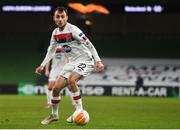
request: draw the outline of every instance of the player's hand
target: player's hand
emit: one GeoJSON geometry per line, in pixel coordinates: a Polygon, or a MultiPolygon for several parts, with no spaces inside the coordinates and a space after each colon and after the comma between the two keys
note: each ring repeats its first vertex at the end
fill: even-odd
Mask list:
{"type": "Polygon", "coordinates": [[[102,62],[101,61],[97,61],[96,64],[96,71],[100,72],[104,70],[104,66],[102,62]]]}
{"type": "Polygon", "coordinates": [[[36,68],[35,73],[41,75],[41,73],[43,70],[43,66],[40,66],[36,68]]]}

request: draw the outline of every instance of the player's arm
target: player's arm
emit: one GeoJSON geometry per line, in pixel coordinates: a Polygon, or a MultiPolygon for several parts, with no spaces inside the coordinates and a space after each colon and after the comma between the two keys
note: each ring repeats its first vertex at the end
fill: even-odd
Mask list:
{"type": "Polygon", "coordinates": [[[95,48],[88,38],[87,39],[84,43],[90,51],[92,54],[95,60],[96,64],[96,70],[99,71],[103,71],[104,70],[104,66],[95,48]]]}
{"type": "Polygon", "coordinates": [[[51,44],[49,47],[45,57],[43,61],[39,67],[37,67],[35,73],[40,75],[44,68],[47,63],[50,62],[50,61],[53,57],[55,53],[56,45],[57,44],[51,44]]]}
{"type": "Polygon", "coordinates": [[[45,76],[48,77],[49,77],[50,69],[50,62],[52,61],[49,61],[45,66],[45,76]]]}
{"type": "Polygon", "coordinates": [[[104,70],[104,66],[97,52],[97,51],[94,46],[91,42],[79,28],[75,27],[74,28],[73,33],[75,34],[73,34],[75,38],[87,47],[92,54],[96,63],[96,70],[99,71],[103,71],[104,70]]]}
{"type": "Polygon", "coordinates": [[[45,66],[53,57],[55,53],[55,51],[57,44],[55,43],[57,43],[54,37],[55,34],[57,30],[57,29],[58,28],[54,29],[51,36],[50,45],[47,50],[46,56],[45,57],[43,61],[40,66],[36,68],[35,73],[40,75],[42,71],[45,66]]]}

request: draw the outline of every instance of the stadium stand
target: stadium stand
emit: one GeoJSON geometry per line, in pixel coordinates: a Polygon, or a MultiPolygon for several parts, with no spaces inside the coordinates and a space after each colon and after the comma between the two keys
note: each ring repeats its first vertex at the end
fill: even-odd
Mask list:
{"type": "Polygon", "coordinates": [[[144,86],[166,86],[171,87],[176,86],[180,86],[180,68],[179,61],[173,60],[156,60],[150,59],[145,61],[142,59],[138,60],[138,59],[131,60],[133,59],[126,60],[128,59],[118,59],[120,60],[114,59],[108,60],[106,62],[106,68],[104,72],[99,74],[95,72],[91,75],[86,78],[85,80],[81,81],[81,83],[92,84],[102,84],[109,85],[107,84],[122,85],[136,85],[136,84],[138,77],[142,78],[144,86]]]}

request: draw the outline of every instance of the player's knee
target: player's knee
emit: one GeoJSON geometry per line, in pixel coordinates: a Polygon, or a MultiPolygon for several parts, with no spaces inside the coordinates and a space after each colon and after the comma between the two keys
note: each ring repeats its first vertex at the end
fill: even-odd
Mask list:
{"type": "Polygon", "coordinates": [[[51,91],[53,89],[53,85],[49,84],[48,86],[48,90],[51,91]]]}
{"type": "Polygon", "coordinates": [[[68,83],[71,89],[74,85],[75,87],[76,82],[73,78],[69,78],[68,81],[68,83]]]}
{"type": "Polygon", "coordinates": [[[76,80],[72,79],[69,79],[68,81],[71,92],[76,92],[78,90],[78,86],[76,84],[76,80]]]}
{"type": "Polygon", "coordinates": [[[54,87],[53,90],[53,96],[58,96],[59,94],[59,88],[58,87],[54,87]]]}
{"type": "Polygon", "coordinates": [[[52,91],[52,88],[50,87],[47,88],[49,89],[47,90],[52,91]]]}
{"type": "Polygon", "coordinates": [[[50,81],[48,85],[48,90],[51,91],[52,90],[54,85],[55,85],[55,82],[53,81],[54,82],[50,81]]]}

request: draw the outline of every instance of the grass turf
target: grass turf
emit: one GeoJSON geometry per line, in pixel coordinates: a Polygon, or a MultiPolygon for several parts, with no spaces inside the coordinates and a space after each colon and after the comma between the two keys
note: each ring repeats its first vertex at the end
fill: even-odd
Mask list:
{"type": "Polygon", "coordinates": [[[73,111],[70,101],[69,97],[62,97],[60,108],[60,120],[52,123],[48,125],[41,125],[40,121],[48,115],[52,111],[49,109],[45,109],[46,97],[44,96],[27,96],[5,95],[0,95],[0,129],[15,129],[24,128],[35,129],[33,128],[40,129],[75,129],[90,129],[88,128],[97,129],[102,129],[100,128],[108,129],[112,128],[113,129],[124,129],[128,128],[130,129],[135,128],[139,129],[162,128],[180,128],[180,100],[175,98],[162,98],[140,97],[129,97],[97,96],[84,96],[83,99],[84,108],[89,112],[90,117],[90,121],[87,125],[83,126],[78,126],[73,123],[66,123],[66,119],[73,111]]]}

